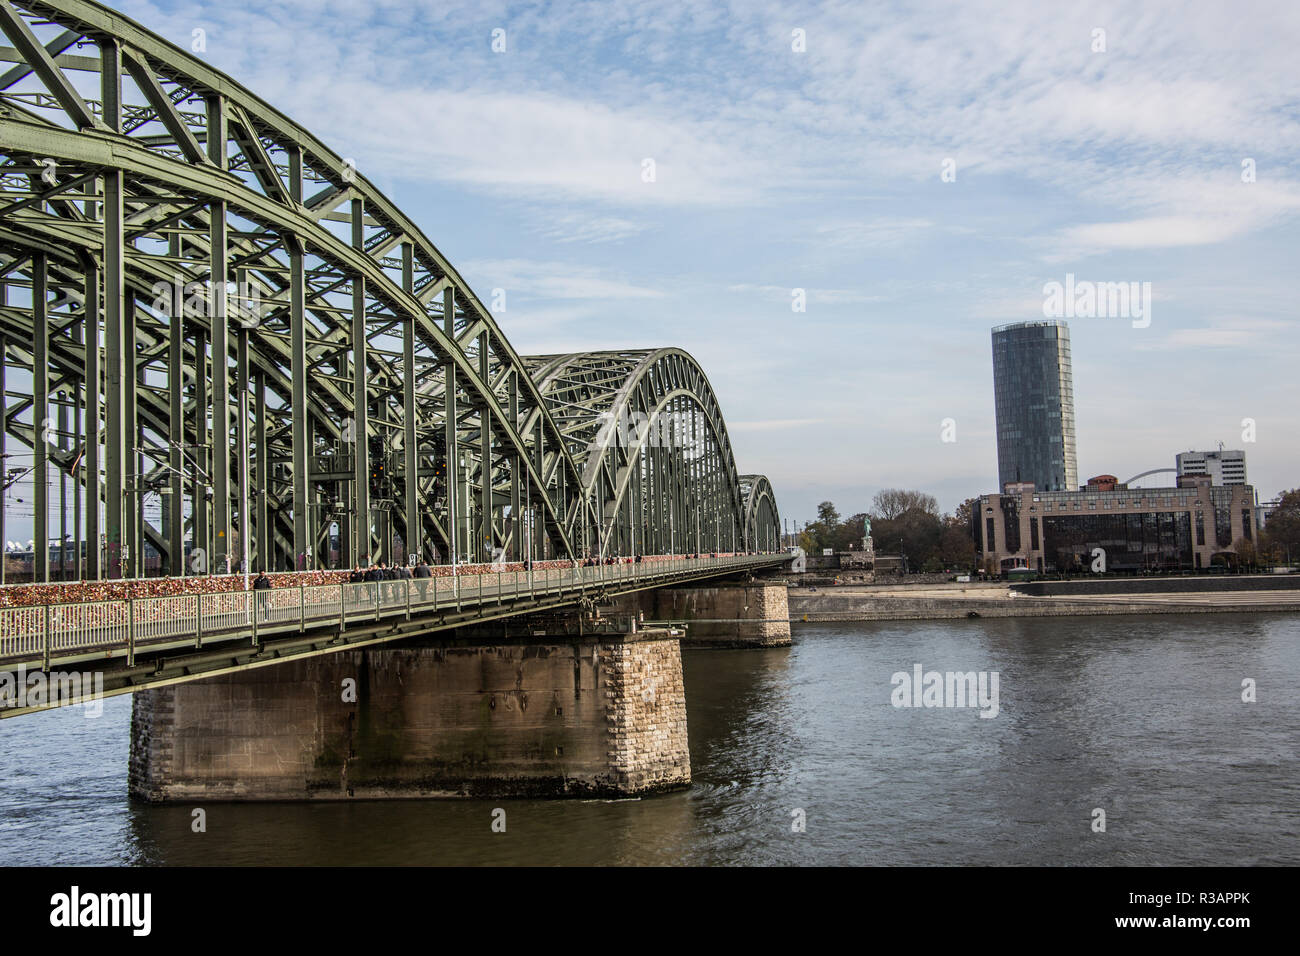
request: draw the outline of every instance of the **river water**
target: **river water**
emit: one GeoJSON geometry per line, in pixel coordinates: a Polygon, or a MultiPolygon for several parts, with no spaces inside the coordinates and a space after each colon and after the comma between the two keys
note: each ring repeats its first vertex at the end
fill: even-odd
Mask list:
{"type": "Polygon", "coordinates": [[[791,649],[684,652],[694,786],[689,791],[625,801],[423,801],[206,806],[207,832],[193,833],[190,807],[147,807],[128,801],[125,782],[131,700],[112,697],[96,719],[74,707],[0,722],[0,864],[496,864],[1300,864],[1300,615],[1220,615],[1203,616],[993,619],[796,625],[791,649]],[[897,672],[910,676],[918,663],[924,671],[969,672],[997,673],[997,714],[983,718],[979,707],[895,707],[897,672]],[[493,810],[505,810],[505,833],[492,831],[493,810]],[[1255,681],[1255,703],[1242,702],[1245,679],[1255,681]]]}

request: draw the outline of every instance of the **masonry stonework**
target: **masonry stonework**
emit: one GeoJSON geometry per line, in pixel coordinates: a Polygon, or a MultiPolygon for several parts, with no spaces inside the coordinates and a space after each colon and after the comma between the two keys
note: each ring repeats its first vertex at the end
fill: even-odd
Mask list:
{"type": "Polygon", "coordinates": [[[132,796],[156,803],[201,799],[231,801],[474,796],[623,796],[681,788],[691,783],[679,642],[657,631],[565,641],[351,651],[135,693],[129,778],[132,796]]]}
{"type": "Polygon", "coordinates": [[[685,622],[687,626],[683,644],[722,647],[765,647],[788,646],[791,642],[786,584],[757,581],[744,583],[672,587],[646,592],[647,616],[658,621],[685,622]]]}

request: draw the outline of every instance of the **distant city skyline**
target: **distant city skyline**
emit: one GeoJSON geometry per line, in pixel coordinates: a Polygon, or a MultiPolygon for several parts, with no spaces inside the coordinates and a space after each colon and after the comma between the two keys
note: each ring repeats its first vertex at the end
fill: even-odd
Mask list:
{"type": "MultiPolygon", "coordinates": [[[[1190,448],[1245,447],[1262,501],[1300,483],[1300,404],[1295,401],[1300,276],[1293,263],[1300,227],[1300,127],[1294,109],[1294,50],[1300,39],[1300,10],[1293,6],[1069,5],[982,2],[868,7],[698,3],[693,5],[445,3],[334,4],[323,17],[316,4],[123,0],[114,6],[181,47],[208,61],[307,127],[392,197],[465,276],[520,354],[674,345],[696,356],[720,398],[741,471],[767,474],[784,517],[811,521],[823,499],[852,515],[885,486],[931,492],[945,511],[998,485],[989,329],[1046,316],[1053,282],[1137,283],[1151,294],[1144,323],[1098,311],[1071,318],[1079,476],[1139,474],[1190,448]]],[[[26,538],[19,509],[15,504],[7,536],[26,538]]]]}

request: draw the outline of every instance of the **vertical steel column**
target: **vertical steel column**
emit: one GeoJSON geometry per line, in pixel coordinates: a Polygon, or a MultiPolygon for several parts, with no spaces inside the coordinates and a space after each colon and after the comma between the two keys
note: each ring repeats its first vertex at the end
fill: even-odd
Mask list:
{"type": "Polygon", "coordinates": [[[82,470],[86,501],[85,531],[86,555],[84,573],[86,580],[97,580],[102,577],[101,555],[99,470],[100,466],[101,359],[99,338],[101,303],[98,269],[88,268],[84,278],[85,347],[83,377],[84,425],[85,454],[82,470]]]}
{"type": "Polygon", "coordinates": [[[208,426],[209,380],[206,331],[196,326],[194,333],[195,423],[195,447],[191,449],[192,471],[192,549],[197,552],[201,549],[204,563],[197,564],[194,569],[201,573],[210,573],[211,565],[207,559],[211,557],[208,490],[210,477],[207,467],[207,453],[210,443],[210,435],[208,426]]]}
{"type": "MultiPolygon", "coordinates": [[[[520,520],[520,456],[516,453],[510,458],[510,501],[511,517],[509,537],[512,545],[512,553],[510,557],[514,560],[519,560],[522,554],[521,541],[522,526],[520,520]]],[[[508,398],[508,411],[511,427],[517,430],[519,422],[519,397],[518,378],[519,372],[516,368],[509,373],[508,398]]],[[[503,526],[502,533],[506,537],[506,530],[503,526]]]]}
{"type": "Polygon", "coordinates": [[[701,552],[700,529],[700,482],[699,459],[697,455],[699,436],[699,419],[698,410],[693,403],[688,403],[690,415],[690,457],[687,462],[687,489],[689,508],[693,521],[694,543],[691,551],[697,555],[701,552]]]}
{"type": "MultiPolygon", "coordinates": [[[[222,200],[209,202],[210,222],[209,237],[210,323],[212,354],[212,433],[213,541],[212,570],[219,574],[228,572],[231,558],[230,539],[231,524],[230,491],[231,416],[229,371],[228,264],[226,205],[222,200]]],[[[221,103],[218,97],[208,100],[209,134],[212,130],[214,104],[221,103]]],[[[219,144],[209,135],[209,152],[219,147],[224,150],[224,137],[219,144]]]]}
{"type": "MultiPolygon", "coordinates": [[[[366,288],[364,276],[354,275],[352,281],[352,372],[353,418],[352,439],[353,447],[354,523],[351,546],[353,566],[357,565],[363,556],[369,556],[371,547],[371,525],[369,501],[369,445],[367,379],[366,288]]],[[[364,204],[362,199],[353,199],[351,203],[352,246],[359,249],[364,246],[364,204]]]]}
{"type": "MultiPolygon", "coordinates": [[[[8,419],[6,381],[7,359],[7,338],[0,333],[0,479],[4,480],[5,484],[0,491],[0,588],[5,584],[5,562],[4,553],[6,549],[5,518],[7,511],[7,472],[8,468],[7,439],[8,419]]],[[[0,282],[0,305],[6,304],[6,285],[0,282]]]]}
{"type": "MultiPolygon", "coordinates": [[[[68,559],[67,548],[68,544],[67,523],[67,490],[66,473],[62,466],[58,470],[59,494],[59,563],[58,570],[59,580],[66,580],[68,559]]],[[[61,455],[65,460],[68,447],[68,427],[66,393],[61,391],[56,396],[57,412],[58,444],[61,455]]]]}
{"type": "Polygon", "coordinates": [[[713,549],[718,552],[725,550],[722,546],[720,525],[722,498],[722,479],[720,447],[717,443],[715,434],[715,440],[711,445],[710,454],[712,481],[712,506],[714,522],[713,543],[713,549]]]}
{"type": "Polygon", "coordinates": [[[100,77],[102,107],[101,119],[111,132],[121,132],[122,109],[121,92],[122,58],[121,48],[116,39],[109,37],[98,40],[101,60],[100,77]]]}
{"type": "MultiPolygon", "coordinates": [[[[290,288],[290,358],[292,382],[291,432],[294,535],[293,539],[294,567],[301,570],[309,567],[309,552],[312,539],[308,524],[309,511],[308,490],[308,462],[311,449],[308,443],[307,372],[305,301],[305,249],[300,236],[292,236],[287,244],[291,263],[290,288]]],[[[301,148],[294,143],[285,148],[289,170],[291,203],[300,204],[302,200],[302,181],[301,148]]]]}
{"type": "Polygon", "coordinates": [[[250,456],[248,410],[249,372],[249,329],[246,321],[241,321],[237,336],[237,416],[236,443],[238,466],[237,480],[238,492],[238,557],[241,568],[246,577],[250,571],[249,562],[251,555],[249,505],[250,456]]]}
{"type": "MultiPolygon", "coordinates": [[[[411,556],[423,554],[422,529],[418,493],[418,455],[416,421],[415,325],[417,321],[412,314],[403,324],[403,422],[405,509],[404,543],[406,554],[406,564],[410,564],[411,556]]],[[[414,296],[413,255],[413,243],[407,241],[401,245],[402,277],[403,290],[414,296]]]]}
{"type": "MultiPolygon", "coordinates": [[[[183,506],[184,502],[184,435],[183,372],[184,332],[182,317],[183,293],[181,289],[173,286],[168,335],[168,458],[171,493],[165,508],[169,516],[167,534],[170,555],[168,571],[173,576],[185,575],[183,506]]],[[[179,249],[173,248],[173,255],[178,254],[179,249]]],[[[174,248],[179,243],[173,238],[174,248]]]]}
{"type": "MultiPolygon", "coordinates": [[[[123,291],[123,173],[106,172],[103,179],[104,277],[103,293],[104,361],[104,429],[105,505],[104,528],[107,544],[107,577],[121,577],[120,550],[122,539],[123,497],[122,466],[125,444],[122,429],[122,332],[121,315],[123,291]]],[[[122,110],[121,84],[122,64],[121,48],[114,38],[99,40],[101,59],[101,119],[111,132],[121,132],[122,110]]],[[[90,549],[95,555],[94,578],[103,577],[105,569],[100,567],[98,502],[92,511],[96,533],[90,549]]],[[[94,483],[97,503],[99,451],[96,446],[94,471],[87,473],[94,483]]],[[[94,277],[95,297],[99,302],[98,277],[94,277]]],[[[98,433],[98,414],[96,409],[94,428],[98,433]]],[[[95,365],[100,363],[96,346],[95,365]]],[[[87,276],[88,293],[92,276],[87,276]]],[[[92,416],[88,413],[88,428],[92,416]]],[[[94,339],[98,343],[98,330],[94,339]]]]}
{"type": "MultiPolygon", "coordinates": [[[[539,537],[543,537],[545,529],[544,506],[539,502],[535,507],[530,502],[526,510],[530,530],[529,541],[530,559],[535,560],[540,556],[544,556],[544,542],[539,541],[539,537]]],[[[536,422],[532,448],[534,473],[538,476],[539,482],[537,490],[538,498],[545,500],[546,488],[540,484],[544,472],[543,465],[543,442],[544,430],[543,419],[539,416],[536,422]]]]}
{"type": "Polygon", "coordinates": [[[632,482],[631,491],[633,503],[631,555],[635,559],[639,548],[643,554],[645,550],[645,529],[642,510],[643,494],[643,446],[638,445],[636,452],[634,470],[631,477],[632,482]]]}
{"type": "Polygon", "coordinates": [[[254,521],[257,540],[257,553],[259,570],[270,572],[275,570],[273,548],[274,534],[270,524],[268,509],[268,499],[271,476],[271,465],[268,446],[265,372],[259,369],[254,376],[255,407],[254,442],[256,465],[256,508],[254,521]]]}
{"type": "Polygon", "coordinates": [[[123,575],[122,552],[125,510],[124,505],[126,486],[123,468],[126,460],[126,434],[124,381],[127,375],[124,317],[125,300],[123,232],[124,220],[124,173],[118,169],[104,172],[104,294],[106,380],[105,461],[106,480],[105,497],[109,578],[119,578],[123,575]]]}
{"type": "MultiPolygon", "coordinates": [[[[76,473],[72,473],[73,510],[73,580],[81,580],[83,571],[82,544],[83,540],[82,525],[82,500],[81,485],[76,473]]],[[[79,470],[84,468],[85,449],[82,444],[82,418],[80,389],[74,389],[71,395],[73,411],[73,447],[79,470]]],[[[83,310],[83,317],[77,328],[76,337],[84,345],[86,318],[83,310]]],[[[0,523],[0,545],[4,540],[3,527],[0,523]]],[[[3,461],[3,443],[0,441],[0,462],[3,461]]],[[[3,431],[3,422],[0,418],[0,431],[3,431]]],[[[0,384],[0,392],[4,386],[0,384]]]]}
{"type": "Polygon", "coordinates": [[[218,94],[205,97],[206,115],[206,151],[208,159],[220,170],[228,170],[228,120],[223,97],[218,94]]]}
{"type": "Polygon", "coordinates": [[[666,405],[663,410],[663,414],[668,415],[668,420],[662,427],[661,435],[663,439],[658,450],[658,464],[657,469],[659,488],[660,510],[660,523],[665,553],[675,554],[672,519],[671,494],[670,456],[672,435],[671,413],[666,405]]]}
{"type": "Polygon", "coordinates": [[[652,418],[652,426],[650,443],[645,450],[647,482],[647,506],[651,553],[663,553],[658,514],[658,479],[656,466],[658,442],[658,425],[652,418]]]}
{"type": "Polygon", "coordinates": [[[49,581],[48,498],[48,467],[51,425],[48,415],[48,401],[49,397],[47,264],[44,253],[35,253],[32,258],[31,272],[32,276],[33,349],[32,392],[34,515],[34,582],[43,583],[49,581]]]}
{"type": "Polygon", "coordinates": [[[684,421],[687,404],[685,397],[680,396],[675,400],[678,404],[679,423],[682,427],[675,450],[675,471],[678,483],[679,510],[684,550],[688,553],[694,553],[694,546],[686,546],[692,541],[693,523],[688,492],[690,474],[689,469],[690,463],[685,456],[686,444],[690,439],[688,424],[684,421]]]}
{"type": "MultiPolygon", "coordinates": [[[[444,397],[445,407],[444,440],[448,486],[446,527],[449,538],[450,560],[454,567],[459,559],[458,505],[460,473],[457,438],[456,368],[453,356],[448,355],[444,374],[445,382],[444,397]]],[[[455,337],[454,311],[455,307],[454,289],[446,288],[443,295],[444,333],[454,349],[455,337]]]]}
{"type": "Polygon", "coordinates": [[[143,459],[140,453],[141,439],[137,405],[136,312],[134,297],[129,292],[124,296],[122,316],[124,333],[123,350],[123,362],[124,428],[126,463],[130,470],[126,483],[127,489],[124,502],[123,577],[143,577],[143,565],[140,550],[141,526],[143,519],[143,459]]]}
{"type": "MultiPolygon", "coordinates": [[[[491,428],[491,391],[482,398],[480,413],[480,524],[478,533],[484,562],[490,560],[493,540],[492,489],[492,451],[491,428]]],[[[486,332],[481,332],[478,338],[479,377],[485,388],[489,388],[488,355],[488,337],[486,332]]]]}

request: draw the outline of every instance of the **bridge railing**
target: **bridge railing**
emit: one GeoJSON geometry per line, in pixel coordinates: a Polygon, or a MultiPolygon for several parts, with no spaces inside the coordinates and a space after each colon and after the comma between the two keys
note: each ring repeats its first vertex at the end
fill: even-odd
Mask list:
{"type": "Polygon", "coordinates": [[[246,591],[227,591],[109,601],[0,608],[0,666],[39,661],[47,668],[52,658],[122,653],[133,663],[136,649],[190,643],[200,648],[206,640],[251,636],[255,644],[262,630],[281,632],[336,620],[343,629],[351,621],[479,607],[609,587],[626,587],[642,581],[667,581],[701,572],[772,563],[771,555],[740,555],[723,557],[667,560],[520,571],[516,570],[370,582],[330,584],[246,591]]]}

